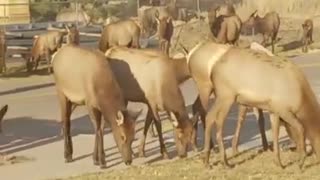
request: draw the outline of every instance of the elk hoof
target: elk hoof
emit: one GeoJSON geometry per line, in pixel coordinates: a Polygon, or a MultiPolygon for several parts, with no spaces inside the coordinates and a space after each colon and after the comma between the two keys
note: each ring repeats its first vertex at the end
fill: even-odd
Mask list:
{"type": "Polygon", "coordinates": [[[65,163],[71,163],[73,161],[72,157],[67,157],[69,158],[65,158],[65,163]]]}
{"type": "Polygon", "coordinates": [[[169,157],[167,153],[166,152],[162,154],[163,159],[169,159],[169,157]]]}
{"type": "Polygon", "coordinates": [[[106,164],[101,164],[100,167],[100,169],[106,169],[107,168],[106,164]]]}
{"type": "Polygon", "coordinates": [[[93,164],[96,166],[99,166],[100,164],[98,160],[93,160],[93,164]]]}
{"type": "Polygon", "coordinates": [[[145,154],[145,152],[144,151],[140,151],[139,156],[139,157],[143,158],[141,157],[146,157],[145,154]]]}

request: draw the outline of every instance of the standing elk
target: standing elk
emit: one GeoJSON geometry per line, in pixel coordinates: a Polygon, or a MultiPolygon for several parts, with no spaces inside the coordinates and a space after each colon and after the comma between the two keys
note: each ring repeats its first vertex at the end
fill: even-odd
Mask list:
{"type": "Polygon", "coordinates": [[[280,118],[291,126],[297,136],[297,145],[300,156],[299,167],[302,168],[306,156],[305,143],[305,136],[309,139],[318,159],[320,159],[320,125],[318,118],[320,115],[320,107],[308,81],[300,68],[291,61],[278,56],[270,56],[265,53],[248,49],[243,49],[227,45],[218,44],[213,42],[202,43],[195,46],[187,55],[187,60],[190,70],[200,92],[200,100],[206,99],[202,92],[213,91],[216,97],[214,105],[209,111],[206,117],[206,126],[205,133],[204,164],[208,166],[210,153],[210,145],[212,125],[215,124],[216,130],[216,135],[221,155],[221,160],[224,165],[229,167],[226,157],[222,133],[225,119],[233,103],[264,109],[270,112],[274,141],[273,146],[275,157],[275,162],[282,167],[279,154],[279,146],[278,142],[280,118]],[[240,71],[242,75],[238,76],[240,71]],[[277,81],[273,81],[276,77],[277,81]]]}
{"type": "Polygon", "coordinates": [[[2,27],[0,30],[0,73],[5,73],[7,69],[6,66],[6,59],[7,45],[6,40],[5,31],[2,27]]]}
{"type": "Polygon", "coordinates": [[[70,126],[71,108],[72,104],[81,105],[85,105],[89,111],[89,115],[95,129],[95,142],[93,154],[93,161],[95,165],[100,165],[101,169],[106,167],[103,139],[104,126],[106,121],[110,124],[112,132],[121,155],[126,165],[130,165],[132,161],[132,151],[131,146],[134,139],[135,129],[135,124],[134,119],[140,114],[132,115],[126,108],[125,101],[118,83],[115,79],[109,64],[104,55],[100,51],[87,49],[72,45],[66,45],[54,54],[52,64],[54,72],[54,78],[61,110],[61,117],[63,125],[64,145],[64,156],[67,163],[72,161],[73,147],[70,132],[70,126]],[[100,119],[102,115],[104,120],[100,119]]]}
{"type": "Polygon", "coordinates": [[[211,8],[208,13],[208,17],[210,30],[214,38],[215,38],[218,43],[226,44],[224,43],[233,44],[237,44],[240,35],[242,24],[241,20],[238,15],[235,14],[234,6],[230,5],[226,5],[216,8],[211,8]],[[221,14],[217,16],[217,11],[221,10],[221,14]]]}
{"type": "Polygon", "coordinates": [[[37,70],[38,65],[40,60],[44,55],[47,62],[48,73],[51,73],[51,57],[58,49],[62,47],[63,39],[64,36],[67,36],[67,43],[69,43],[79,45],[79,32],[76,27],[72,27],[70,30],[66,24],[64,30],[49,30],[48,32],[38,35],[34,36],[33,45],[31,51],[31,56],[29,60],[27,60],[27,71],[31,71],[32,69],[37,70]]]}
{"type": "Polygon", "coordinates": [[[105,52],[107,50],[111,47],[116,46],[124,46],[136,48],[140,48],[139,40],[140,38],[140,28],[137,23],[133,20],[129,19],[125,20],[120,20],[109,24],[105,26],[102,32],[99,42],[99,48],[101,52],[105,52]]]}
{"type": "Polygon", "coordinates": [[[169,55],[170,46],[170,42],[174,31],[174,29],[171,16],[167,16],[160,18],[159,17],[159,12],[157,11],[156,15],[155,13],[155,17],[156,19],[158,24],[157,29],[159,41],[159,49],[164,53],[168,55],[169,55]]]}
{"type": "Polygon", "coordinates": [[[4,117],[8,110],[8,105],[5,105],[1,107],[0,112],[0,134],[2,131],[2,122],[4,117]]]}
{"type": "Polygon", "coordinates": [[[302,50],[304,52],[308,52],[308,48],[309,44],[311,44],[313,41],[312,34],[313,36],[313,21],[310,19],[306,19],[302,25],[303,33],[302,41],[303,45],[302,50]]]}
{"type": "Polygon", "coordinates": [[[135,49],[123,47],[113,47],[106,52],[105,54],[120,86],[124,94],[126,101],[141,102],[147,104],[148,110],[144,129],[139,150],[139,156],[145,156],[145,151],[144,153],[146,137],[149,127],[153,118],[158,133],[161,153],[164,159],[169,157],[163,140],[160,119],[157,111],[166,111],[173,122],[177,152],[180,157],[184,157],[187,156],[187,147],[193,135],[193,123],[195,123],[197,118],[195,116],[194,120],[190,120],[187,113],[184,100],[176,78],[175,77],[175,72],[170,63],[169,57],[164,54],[160,51],[143,49],[135,49]]]}
{"type": "Polygon", "coordinates": [[[272,52],[273,53],[275,52],[274,45],[277,38],[277,35],[279,30],[280,22],[280,18],[278,13],[273,11],[268,13],[263,17],[261,17],[257,14],[257,10],[256,10],[249,16],[248,20],[243,23],[243,30],[247,35],[250,30],[251,30],[255,33],[264,35],[263,36],[263,40],[261,44],[264,46],[266,46],[268,40],[271,38],[272,52]]]}

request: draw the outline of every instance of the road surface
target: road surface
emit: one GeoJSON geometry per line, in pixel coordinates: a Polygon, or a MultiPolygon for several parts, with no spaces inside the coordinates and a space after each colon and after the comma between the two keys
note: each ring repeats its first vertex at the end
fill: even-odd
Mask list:
{"type": "MultiPolygon", "coordinates": [[[[52,76],[42,75],[35,75],[35,76],[0,79],[0,105],[5,104],[9,104],[9,110],[3,123],[3,134],[0,135],[0,152],[3,153],[26,158],[21,163],[11,164],[7,164],[0,166],[0,177],[4,180],[18,180],[23,179],[32,180],[65,177],[77,175],[85,173],[101,171],[98,167],[93,165],[91,156],[94,141],[93,128],[88,118],[86,109],[83,107],[78,107],[72,116],[72,133],[75,161],[68,164],[64,164],[63,151],[63,142],[60,136],[60,126],[59,122],[60,112],[53,84],[53,80],[52,76]]],[[[315,53],[291,59],[298,63],[304,70],[316,94],[320,95],[320,53],[315,53]]],[[[240,151],[242,150],[261,145],[260,137],[255,118],[249,113],[247,119],[241,132],[240,143],[240,151]]],[[[104,136],[106,157],[108,169],[102,171],[127,167],[122,161],[108,127],[104,136]]],[[[159,144],[157,138],[148,138],[146,148],[146,158],[135,158],[132,165],[138,165],[148,163],[157,163],[166,162],[160,158],[159,144]]],[[[236,123],[237,112],[235,107],[230,111],[225,129],[224,137],[227,147],[230,147],[231,141],[236,123]]],[[[197,92],[192,79],[181,85],[181,87],[190,113],[190,104],[196,99],[197,92]]],[[[172,132],[165,132],[165,139],[171,160],[175,160],[175,147],[173,143],[172,132]]],[[[137,128],[141,129],[146,114],[146,110],[144,105],[136,103],[130,103],[129,108],[133,110],[145,109],[139,118],[137,128]]],[[[270,130],[270,126],[267,119],[266,124],[268,139],[271,142],[270,130]]],[[[139,141],[135,140],[133,146],[136,153],[139,141]]],[[[142,132],[141,130],[137,130],[136,139],[140,137],[142,132]]],[[[203,139],[200,135],[198,141],[201,148],[203,139]]],[[[282,138],[286,135],[282,130],[282,138]]],[[[190,151],[189,155],[194,155],[190,151]]],[[[199,132],[201,136],[203,132],[199,132]]]]}

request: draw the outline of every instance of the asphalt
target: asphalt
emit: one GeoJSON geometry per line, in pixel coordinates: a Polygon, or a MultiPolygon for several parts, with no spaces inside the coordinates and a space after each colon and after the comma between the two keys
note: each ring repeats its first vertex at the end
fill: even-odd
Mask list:
{"type": "MultiPolygon", "coordinates": [[[[7,114],[3,123],[3,134],[0,134],[0,153],[18,157],[24,157],[22,162],[14,164],[7,164],[0,166],[0,179],[7,180],[25,179],[30,180],[54,178],[72,176],[92,172],[107,171],[113,169],[126,168],[118,152],[112,135],[107,127],[104,139],[107,165],[107,169],[101,170],[93,164],[91,155],[93,150],[94,137],[93,128],[88,118],[86,109],[83,107],[78,107],[72,115],[72,133],[75,161],[69,164],[64,163],[63,152],[63,140],[60,136],[60,112],[55,91],[54,84],[52,76],[44,75],[33,75],[35,76],[23,77],[4,78],[0,79],[0,105],[5,104],[9,104],[9,109],[7,114]]],[[[157,138],[148,138],[146,148],[146,158],[135,158],[132,165],[137,165],[155,163],[161,163],[169,161],[176,160],[174,142],[172,132],[165,132],[165,141],[169,152],[170,160],[162,160],[160,155],[159,144],[157,138]]],[[[320,61],[319,63],[320,53],[314,53],[290,59],[302,67],[316,94],[320,95],[320,61]]],[[[249,113],[241,131],[239,151],[254,147],[261,147],[260,137],[256,121],[252,113],[249,113]]],[[[236,105],[229,114],[224,134],[224,139],[227,147],[230,147],[236,123],[237,113],[236,105]]],[[[187,80],[181,87],[189,113],[190,111],[190,105],[195,99],[197,95],[197,90],[192,80],[187,80]]],[[[146,113],[145,105],[137,103],[130,103],[128,109],[137,110],[145,108],[138,121],[136,139],[133,146],[136,153],[140,135],[146,113]]],[[[268,120],[268,116],[265,116],[268,139],[271,142],[270,126],[268,120]]],[[[202,128],[200,128],[198,141],[201,148],[202,146],[202,128]]],[[[282,140],[284,140],[286,135],[282,128],[281,133],[282,140]]],[[[230,155],[230,148],[228,148],[228,155],[230,155]]],[[[189,151],[189,155],[196,155],[189,151]]]]}

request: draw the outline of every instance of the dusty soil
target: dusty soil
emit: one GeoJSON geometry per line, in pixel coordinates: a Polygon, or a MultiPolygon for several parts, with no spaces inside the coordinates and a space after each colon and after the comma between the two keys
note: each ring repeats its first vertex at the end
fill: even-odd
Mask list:
{"type": "Polygon", "coordinates": [[[235,157],[230,158],[228,161],[236,166],[232,169],[225,168],[220,164],[218,164],[218,156],[212,155],[210,161],[212,165],[211,169],[204,167],[200,157],[200,155],[195,157],[183,160],[178,160],[169,163],[158,165],[153,165],[137,166],[131,167],[125,170],[109,171],[105,173],[91,174],[67,178],[64,180],[82,180],[115,179],[121,180],[124,179],[137,179],[141,180],[156,179],[164,179],[168,178],[177,180],[179,179],[183,180],[188,179],[202,180],[206,179],[245,180],[245,179],[254,180],[258,180],[262,179],[267,180],[291,180],[306,179],[311,180],[320,178],[319,172],[320,166],[316,166],[316,161],[314,155],[308,157],[305,163],[304,169],[301,172],[297,164],[297,153],[289,151],[281,153],[282,162],[287,168],[282,169],[273,163],[273,156],[272,152],[262,152],[256,149],[252,149],[242,153],[235,157]]]}

